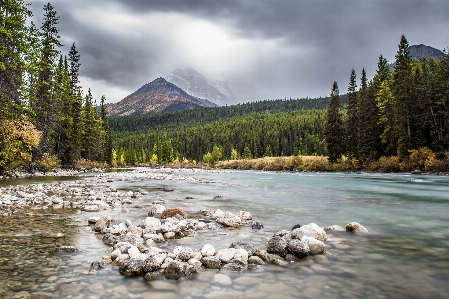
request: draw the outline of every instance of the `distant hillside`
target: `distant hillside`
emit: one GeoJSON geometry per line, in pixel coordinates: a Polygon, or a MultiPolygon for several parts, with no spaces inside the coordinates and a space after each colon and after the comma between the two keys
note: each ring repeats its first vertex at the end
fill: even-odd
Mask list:
{"type": "Polygon", "coordinates": [[[206,100],[197,98],[188,94],[180,88],[162,78],[158,78],[150,83],[144,85],[136,91],[119,102],[111,105],[107,108],[110,116],[123,116],[140,114],[144,114],[150,112],[162,112],[182,110],[210,107],[215,107],[218,105],[206,100]]]}
{"type": "MultiPolygon", "coordinates": [[[[431,57],[436,59],[439,60],[442,58],[443,52],[430,46],[426,46],[426,45],[421,44],[419,45],[413,45],[409,48],[412,59],[420,60],[421,61],[423,57],[429,58],[431,57]]],[[[390,69],[394,69],[395,65],[395,63],[391,63],[390,65],[390,69]]]]}
{"type": "Polygon", "coordinates": [[[178,68],[171,73],[170,75],[166,77],[166,80],[178,86],[184,90],[189,94],[202,99],[206,99],[219,105],[223,105],[233,103],[236,101],[236,97],[229,87],[227,83],[224,79],[209,79],[205,77],[200,73],[192,68],[188,68],[183,70],[178,68]]]}

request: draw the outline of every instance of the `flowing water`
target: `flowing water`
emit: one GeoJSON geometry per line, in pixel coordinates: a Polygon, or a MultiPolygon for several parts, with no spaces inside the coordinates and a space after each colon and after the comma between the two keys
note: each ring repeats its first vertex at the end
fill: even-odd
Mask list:
{"type": "Polygon", "coordinates": [[[144,189],[149,194],[134,200],[127,213],[122,213],[120,208],[91,213],[63,209],[27,210],[9,217],[0,217],[0,298],[282,298],[449,298],[449,176],[424,176],[377,174],[294,173],[175,170],[159,179],[149,179],[134,172],[102,174],[98,177],[79,178],[90,188],[114,187],[121,191],[144,189]],[[245,226],[240,229],[201,230],[196,237],[170,241],[159,246],[170,251],[177,245],[188,246],[196,250],[208,243],[218,249],[227,248],[233,241],[247,241],[262,249],[270,236],[276,231],[284,229],[290,230],[293,225],[315,223],[321,226],[344,225],[355,220],[370,230],[369,234],[353,234],[338,230],[327,231],[329,240],[325,241],[327,254],[307,257],[287,266],[265,264],[261,270],[236,273],[224,269],[203,271],[192,279],[168,280],[164,278],[148,282],[141,277],[123,277],[114,265],[94,271],[89,264],[110,252],[109,247],[101,242],[102,235],[93,232],[87,221],[89,217],[107,214],[120,220],[146,219],[148,210],[141,205],[163,199],[166,207],[183,207],[191,218],[203,218],[199,211],[219,209],[237,214],[242,210],[250,212],[255,220],[260,221],[265,227],[259,231],[245,226]],[[60,245],[75,245],[80,251],[63,255],[54,251],[60,245]],[[218,273],[231,278],[223,281],[218,273]],[[173,188],[174,192],[164,192],[164,188],[173,188]]]}

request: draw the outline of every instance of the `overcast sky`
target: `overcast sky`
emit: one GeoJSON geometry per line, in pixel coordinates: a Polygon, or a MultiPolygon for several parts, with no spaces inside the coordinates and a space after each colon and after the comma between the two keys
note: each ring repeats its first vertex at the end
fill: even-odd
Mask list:
{"type": "MultiPolygon", "coordinates": [[[[85,91],[90,87],[97,102],[103,94],[109,102],[117,102],[143,85],[159,77],[167,77],[174,69],[191,67],[206,76],[222,76],[228,80],[232,89],[238,94],[241,102],[280,98],[316,97],[329,95],[333,80],[338,82],[341,94],[346,93],[351,69],[355,68],[358,78],[364,66],[370,79],[374,74],[380,53],[392,63],[402,33],[406,36],[410,44],[425,44],[441,50],[449,46],[449,0],[327,0],[286,1],[280,0],[265,1],[261,0],[220,1],[208,0],[149,1],[129,0],[52,0],[52,4],[60,17],[58,28],[61,36],[62,52],[66,55],[74,41],[81,57],[81,83],[85,91]]],[[[40,26],[42,22],[43,7],[48,1],[31,0],[35,23],[40,26]]]]}

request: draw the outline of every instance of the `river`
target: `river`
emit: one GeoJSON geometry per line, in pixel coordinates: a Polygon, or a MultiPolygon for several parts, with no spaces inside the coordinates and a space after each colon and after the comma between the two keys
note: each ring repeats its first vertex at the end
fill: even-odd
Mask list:
{"type": "MultiPolygon", "coordinates": [[[[164,170],[164,174],[156,179],[146,175],[160,170],[137,169],[133,171],[95,174],[69,179],[81,181],[88,189],[112,187],[120,191],[144,190],[149,193],[135,200],[125,213],[119,208],[90,213],[72,209],[27,209],[7,217],[0,217],[0,297],[6,298],[276,298],[449,298],[449,176],[390,174],[299,173],[275,172],[174,170],[164,170]],[[146,281],[141,277],[123,277],[112,263],[104,269],[92,269],[90,264],[110,252],[109,247],[101,241],[102,235],[93,231],[87,220],[92,216],[111,215],[114,219],[135,221],[147,217],[148,210],[141,206],[161,199],[166,207],[183,207],[190,218],[201,218],[199,211],[220,209],[238,214],[242,210],[250,212],[255,220],[260,221],[265,227],[259,231],[246,226],[239,229],[200,230],[195,237],[169,241],[159,246],[170,251],[177,245],[188,246],[197,251],[207,242],[218,249],[229,247],[233,241],[248,241],[262,250],[272,234],[283,229],[289,230],[296,224],[316,223],[321,226],[337,225],[343,227],[351,221],[359,222],[370,231],[365,234],[355,234],[337,230],[327,231],[326,254],[307,257],[287,266],[265,264],[261,270],[236,273],[224,269],[216,270],[208,269],[191,279],[169,280],[162,277],[154,281],[146,281]],[[75,254],[61,254],[54,250],[61,245],[72,245],[80,249],[75,254]],[[231,284],[216,279],[216,274],[229,276],[231,284]],[[166,192],[163,188],[173,188],[173,192],[166,192]]],[[[2,185],[48,183],[69,178],[44,178],[45,182],[24,180],[2,181],[2,185]]]]}

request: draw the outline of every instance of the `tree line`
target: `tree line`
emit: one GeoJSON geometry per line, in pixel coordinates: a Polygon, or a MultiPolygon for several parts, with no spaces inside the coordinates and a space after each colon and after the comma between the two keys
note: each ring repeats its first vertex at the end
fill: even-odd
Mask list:
{"type": "Polygon", "coordinates": [[[343,155],[352,159],[363,165],[387,157],[395,157],[400,161],[406,159],[417,150],[423,153],[435,153],[436,157],[442,159],[448,159],[449,132],[449,56],[445,51],[441,60],[424,57],[421,61],[412,59],[410,54],[408,40],[402,35],[395,58],[395,66],[392,71],[388,62],[381,54],[378,61],[376,73],[372,80],[368,81],[365,70],[362,70],[358,90],[355,71],[351,70],[347,96],[347,105],[341,105],[337,82],[332,85],[329,105],[326,118],[325,143],[330,162],[339,162],[343,155]]]}
{"type": "Polygon", "coordinates": [[[79,81],[80,57],[74,42],[71,47],[68,56],[62,55],[60,50],[62,46],[58,29],[59,17],[53,6],[49,3],[44,6],[44,20],[38,29],[33,22],[29,25],[25,22],[33,15],[23,0],[3,0],[0,7],[0,119],[0,171],[12,169],[18,166],[49,168],[60,165],[65,166],[73,166],[82,159],[107,163],[111,161],[111,137],[104,95],[101,99],[100,110],[96,109],[96,103],[89,89],[84,97],[79,81]]]}

